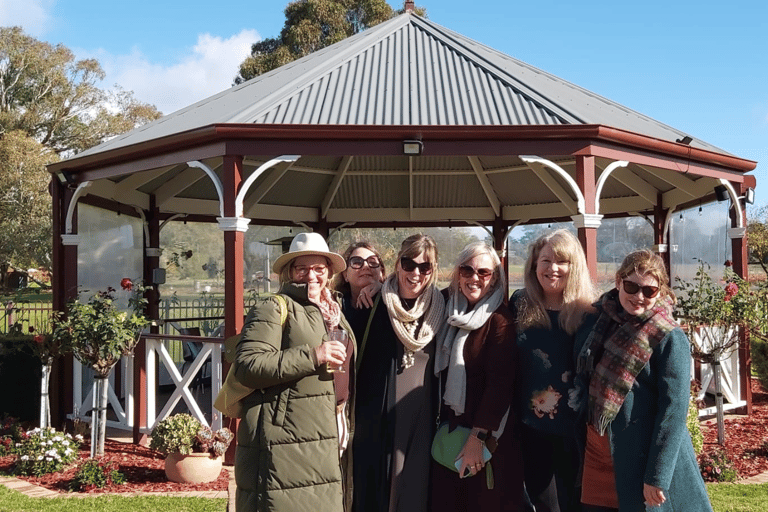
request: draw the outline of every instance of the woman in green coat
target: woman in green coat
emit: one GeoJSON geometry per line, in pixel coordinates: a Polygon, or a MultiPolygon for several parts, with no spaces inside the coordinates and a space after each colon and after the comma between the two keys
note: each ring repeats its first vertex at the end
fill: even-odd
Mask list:
{"type": "Polygon", "coordinates": [[[643,250],[628,254],[616,274],[616,288],[603,295],[596,304],[598,314],[591,332],[582,345],[577,357],[578,383],[589,401],[585,403],[588,423],[582,489],[583,510],[634,512],[649,510],[684,512],[703,512],[712,510],[696,460],[686,422],[690,393],[690,371],[691,363],[689,341],[672,316],[675,297],[671,290],[663,260],[651,251],[643,250]]]}
{"type": "Polygon", "coordinates": [[[256,390],[243,400],[244,414],[238,429],[235,474],[237,486],[236,505],[238,512],[284,511],[341,512],[351,508],[351,479],[349,445],[352,430],[355,343],[336,296],[327,286],[332,275],[345,270],[346,264],[340,255],[330,252],[324,239],[317,233],[301,233],[294,238],[289,251],[274,262],[273,271],[282,277],[279,295],[261,299],[250,311],[238,343],[234,371],[238,382],[256,390]],[[341,328],[349,334],[348,343],[331,339],[328,335],[341,328]]]}

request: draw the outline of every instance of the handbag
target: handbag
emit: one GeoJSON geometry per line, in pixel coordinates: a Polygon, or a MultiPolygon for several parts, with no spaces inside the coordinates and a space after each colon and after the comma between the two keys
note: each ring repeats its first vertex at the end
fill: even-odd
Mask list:
{"type": "MultiPolygon", "coordinates": [[[[238,381],[234,373],[234,366],[230,366],[227,376],[217,396],[213,405],[216,409],[224,413],[227,417],[234,418],[241,418],[244,412],[242,402],[243,399],[252,393],[254,389],[246,386],[238,381]]],[[[236,351],[236,347],[240,339],[240,335],[235,335],[225,340],[225,356],[228,362],[234,362],[236,351]]],[[[274,296],[279,302],[281,326],[285,326],[287,315],[287,304],[285,299],[282,295],[276,294],[274,296]]]]}
{"type": "MultiPolygon", "coordinates": [[[[434,437],[431,449],[431,453],[434,460],[445,467],[457,473],[459,472],[460,463],[458,456],[471,433],[471,429],[466,427],[457,426],[451,431],[449,422],[443,422],[439,427],[434,437]]],[[[486,483],[488,489],[493,489],[494,485],[492,467],[489,461],[492,455],[484,443],[483,448],[483,461],[486,465],[486,483]]]]}

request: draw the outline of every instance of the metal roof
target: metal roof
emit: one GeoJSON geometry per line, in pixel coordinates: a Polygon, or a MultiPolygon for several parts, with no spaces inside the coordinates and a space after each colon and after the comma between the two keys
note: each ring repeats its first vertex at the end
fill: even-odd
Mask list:
{"type": "Polygon", "coordinates": [[[227,156],[242,158],[242,180],[248,180],[262,165],[279,155],[299,155],[297,161],[259,170],[242,197],[242,215],[260,222],[387,224],[392,222],[431,223],[462,221],[489,224],[496,220],[530,222],[566,219],[583,210],[584,197],[575,186],[580,158],[593,156],[600,214],[622,216],[632,214],[653,215],[657,208],[674,209],[714,200],[713,188],[723,179],[735,183],[755,182],[743,174],[756,166],[695,138],[689,145],[676,142],[686,134],[408,12],[326,48],[152,122],[66,160],[49,165],[49,170],[72,183],[92,182],[82,193],[85,198],[111,208],[126,204],[148,209],[153,203],[166,218],[176,213],[212,217],[222,216],[221,186],[227,156]],[[415,157],[403,154],[403,140],[423,140],[424,154],[415,157]],[[628,163],[615,169],[616,160],[628,163]],[[546,162],[524,157],[541,156],[546,162]]]}
{"type": "MultiPolygon", "coordinates": [[[[406,13],[326,48],[168,115],[154,122],[115,138],[77,156],[85,156],[214,124],[345,125],[391,126],[420,125],[450,126],[605,125],[663,140],[674,141],[686,134],[411,13],[406,13]]],[[[723,151],[702,141],[694,140],[692,146],[719,152],[723,151]]]]}

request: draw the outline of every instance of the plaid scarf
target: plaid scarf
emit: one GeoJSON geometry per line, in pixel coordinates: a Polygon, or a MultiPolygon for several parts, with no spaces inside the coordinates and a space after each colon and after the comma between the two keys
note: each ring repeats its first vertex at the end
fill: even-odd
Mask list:
{"type": "Polygon", "coordinates": [[[618,290],[614,289],[604,294],[594,305],[599,310],[599,317],[585,344],[579,359],[579,371],[592,371],[589,389],[589,421],[602,436],[607,427],[617,415],[637,376],[650,359],[653,350],[664,337],[678,325],[672,316],[672,301],[668,298],[658,299],[653,308],[637,316],[628,314],[621,306],[618,299],[618,290]],[[595,355],[600,355],[599,362],[595,365],[595,355]]]}

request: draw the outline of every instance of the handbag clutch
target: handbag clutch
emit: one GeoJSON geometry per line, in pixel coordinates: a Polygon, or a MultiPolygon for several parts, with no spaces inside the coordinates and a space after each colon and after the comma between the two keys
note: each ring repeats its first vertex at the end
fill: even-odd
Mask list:
{"type": "MultiPolygon", "coordinates": [[[[457,473],[458,471],[456,464],[458,456],[465,444],[472,430],[466,427],[458,426],[451,431],[450,426],[448,422],[444,422],[439,427],[434,437],[431,449],[431,453],[434,460],[445,467],[457,473]]],[[[487,463],[486,470],[488,490],[493,488],[493,475],[491,466],[489,462],[492,456],[488,449],[484,444],[483,455],[483,462],[487,463]]]]}

